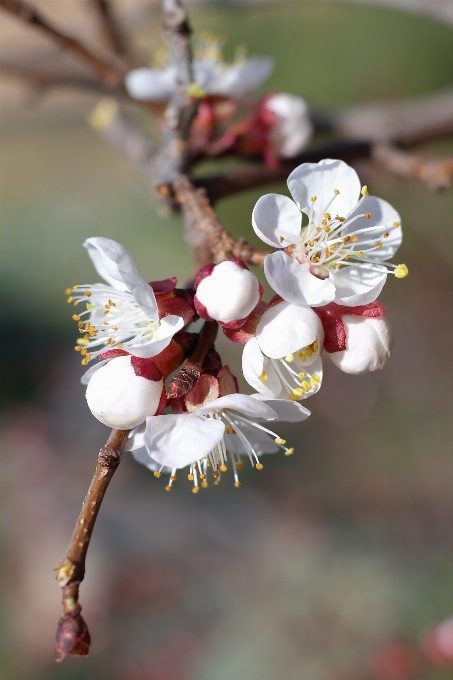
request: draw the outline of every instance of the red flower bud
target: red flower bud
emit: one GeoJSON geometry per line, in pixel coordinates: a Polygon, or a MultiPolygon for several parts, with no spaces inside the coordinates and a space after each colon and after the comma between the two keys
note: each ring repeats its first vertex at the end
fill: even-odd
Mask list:
{"type": "Polygon", "coordinates": [[[58,623],[55,641],[55,656],[57,662],[63,661],[66,655],[73,655],[84,656],[88,655],[91,643],[90,636],[87,626],[83,618],[80,614],[73,615],[69,614],[65,614],[60,619],[58,623]]]}

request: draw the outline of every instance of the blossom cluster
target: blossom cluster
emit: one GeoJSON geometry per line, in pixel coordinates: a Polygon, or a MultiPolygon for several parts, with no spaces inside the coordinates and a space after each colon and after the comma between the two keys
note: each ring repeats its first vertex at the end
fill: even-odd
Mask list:
{"type": "Polygon", "coordinates": [[[239,474],[247,459],[257,470],[263,469],[262,454],[282,452],[289,457],[295,450],[269,425],[270,421],[303,422],[310,414],[304,402],[322,388],[324,355],[329,357],[340,370],[357,375],[383,368],[390,358],[393,337],[383,306],[377,299],[390,273],[401,279],[408,274],[407,266],[390,262],[402,240],[401,219],[395,209],[384,200],[369,195],[354,170],[341,160],[326,159],[316,164],[306,163],[293,170],[287,181],[291,197],[270,193],[258,199],[252,214],[253,230],[273,251],[264,260],[264,275],[274,294],[268,303],[264,299],[264,288],[244,262],[235,258],[203,267],[189,288],[178,289],[176,277],[148,283],[139,275],[130,253],[116,241],[99,237],[88,239],[84,244],[96,270],[105,283],[75,286],[67,291],[76,309],[73,317],[81,334],[76,346],[85,366],[93,359],[99,359],[83,376],[88,406],[97,419],[114,429],[131,430],[126,448],[157,477],[168,475],[166,490],[172,489],[178,470],[186,467],[195,492],[208,485],[208,471],[217,486],[227,471],[232,470],[235,487],[240,487],[239,474]],[[231,343],[242,345],[242,374],[254,393],[242,394],[234,375],[211,344],[199,352],[202,333],[191,330],[198,319],[220,328],[231,343]]]}

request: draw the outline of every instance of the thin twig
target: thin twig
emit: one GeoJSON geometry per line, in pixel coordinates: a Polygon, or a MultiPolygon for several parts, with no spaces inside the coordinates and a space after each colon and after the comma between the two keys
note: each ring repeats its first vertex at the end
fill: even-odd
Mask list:
{"type": "Polygon", "coordinates": [[[89,49],[78,40],[54,27],[41,13],[30,4],[21,0],[0,0],[0,7],[13,14],[26,23],[36,27],[41,30],[63,48],[76,55],[88,64],[91,69],[107,86],[125,91],[124,90],[123,80],[125,73],[124,65],[111,63],[104,60],[89,49]]]}
{"type": "Polygon", "coordinates": [[[184,216],[186,240],[195,252],[197,269],[210,262],[218,263],[231,257],[237,257],[248,263],[259,266],[263,265],[267,252],[256,250],[242,239],[235,240],[220,223],[203,189],[197,189],[187,177],[180,177],[173,183],[172,187],[176,201],[181,206],[184,216]]]}
{"type": "Polygon", "coordinates": [[[390,144],[384,143],[375,145],[372,157],[374,162],[386,170],[398,176],[418,179],[424,182],[432,189],[436,190],[449,188],[451,186],[453,177],[453,156],[449,156],[441,158],[430,158],[422,155],[409,153],[390,144]]]}
{"type": "Polygon", "coordinates": [[[111,2],[108,0],[91,0],[92,3],[100,18],[102,31],[105,39],[106,44],[112,52],[122,57],[126,56],[128,53],[127,42],[125,37],[121,30],[112,10],[111,2]]]}
{"type": "Polygon", "coordinates": [[[100,93],[108,91],[98,79],[87,74],[87,75],[75,71],[55,71],[39,69],[34,66],[4,63],[0,63],[0,74],[22,79],[32,86],[40,90],[45,90],[49,88],[67,87],[92,91],[100,93]]]}
{"type": "Polygon", "coordinates": [[[86,556],[98,513],[103,499],[110,482],[121,460],[121,455],[130,430],[112,430],[105,446],[100,449],[97,459],[93,477],[82,507],[65,556],[56,569],[56,577],[62,588],[63,596],[63,610],[64,614],[57,629],[56,650],[57,660],[61,660],[67,654],[84,654],[88,653],[86,646],[89,642],[89,635],[84,622],[80,615],[81,607],[78,601],[79,595],[79,586],[84,577],[86,556]],[[73,634],[68,636],[67,626],[68,622],[73,626],[74,622],[83,630],[88,640],[83,646],[84,651],[80,651],[73,634]]]}
{"type": "Polygon", "coordinates": [[[196,346],[194,351],[184,366],[176,373],[169,386],[167,393],[169,399],[179,398],[187,394],[201,375],[203,363],[216,338],[218,330],[218,323],[215,321],[206,321],[203,326],[196,346]]]}

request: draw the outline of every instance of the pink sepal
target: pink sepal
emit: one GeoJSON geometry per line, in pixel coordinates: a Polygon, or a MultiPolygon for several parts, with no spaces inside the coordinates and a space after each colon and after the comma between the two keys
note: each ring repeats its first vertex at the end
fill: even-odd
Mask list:
{"type": "Polygon", "coordinates": [[[155,415],[162,415],[162,414],[165,409],[167,405],[167,400],[165,388],[162,391],[158,407],[157,408],[155,415]]]}
{"type": "Polygon", "coordinates": [[[371,318],[379,318],[385,316],[385,308],[380,302],[375,301],[366,305],[351,307],[337,304],[332,302],[322,307],[313,308],[313,310],[319,317],[323,326],[325,336],[324,339],[324,349],[329,353],[347,350],[346,335],[346,329],[342,319],[343,315],[353,315],[371,318]]]}
{"type": "Polygon", "coordinates": [[[158,281],[152,281],[148,283],[152,288],[156,296],[166,295],[174,290],[176,286],[177,282],[177,277],[170,277],[170,278],[158,281]]]}
{"type": "Polygon", "coordinates": [[[100,355],[99,355],[98,359],[101,360],[112,359],[116,357],[129,355],[130,353],[125,350],[121,349],[110,349],[112,350],[108,350],[100,355]]]}
{"type": "Polygon", "coordinates": [[[169,297],[162,299],[157,298],[158,310],[160,319],[164,318],[165,316],[174,315],[182,317],[186,326],[195,316],[195,309],[184,299],[175,295],[175,297],[169,297]]]}
{"type": "Polygon", "coordinates": [[[207,321],[213,321],[213,319],[208,315],[206,307],[201,303],[195,295],[194,298],[194,306],[197,313],[200,317],[201,318],[207,321]]]}
{"type": "Polygon", "coordinates": [[[205,278],[211,274],[216,264],[210,263],[200,269],[196,276],[193,284],[195,289],[196,290],[201,281],[205,278]]]}
{"type": "Polygon", "coordinates": [[[228,366],[224,366],[219,372],[217,377],[219,385],[219,392],[221,397],[230,394],[239,393],[239,386],[236,377],[232,373],[228,366]]]}
{"type": "Polygon", "coordinates": [[[199,408],[206,405],[219,397],[219,381],[214,377],[207,374],[203,374],[188,393],[184,396],[184,403],[188,411],[193,413],[199,408]]]}
{"type": "Polygon", "coordinates": [[[142,358],[134,356],[131,356],[131,364],[134,370],[135,374],[140,377],[143,377],[151,381],[157,382],[162,380],[162,373],[153,362],[150,358],[142,358]]]}
{"type": "Polygon", "coordinates": [[[253,311],[251,313],[246,319],[243,325],[238,328],[230,328],[226,325],[222,327],[224,334],[232,341],[237,343],[244,344],[253,337],[255,337],[256,332],[256,328],[268,306],[264,301],[260,300],[253,311]]]}

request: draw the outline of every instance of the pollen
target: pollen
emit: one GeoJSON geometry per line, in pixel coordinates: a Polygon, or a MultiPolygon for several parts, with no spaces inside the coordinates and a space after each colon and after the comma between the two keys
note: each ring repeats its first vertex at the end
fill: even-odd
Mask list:
{"type": "Polygon", "coordinates": [[[339,195],[340,193],[341,192],[337,189],[334,189],[334,193],[335,195],[339,195]]]}
{"type": "Polygon", "coordinates": [[[226,472],[228,468],[227,469],[227,465],[223,464],[221,464],[219,468],[221,472],[226,472]]]}
{"type": "Polygon", "coordinates": [[[351,239],[351,241],[355,243],[356,242],[360,239],[359,238],[358,236],[353,236],[351,239]]]}
{"type": "Polygon", "coordinates": [[[386,232],[383,234],[383,238],[387,238],[389,237],[389,233],[387,232],[386,232]]]}
{"type": "Polygon", "coordinates": [[[311,385],[313,388],[317,386],[319,383],[319,377],[314,375],[314,376],[311,377],[310,381],[311,385]]]}
{"type": "Polygon", "coordinates": [[[235,467],[239,470],[241,470],[243,469],[245,465],[244,461],[240,460],[235,463],[235,467]]]}
{"type": "Polygon", "coordinates": [[[231,432],[231,427],[228,423],[225,427],[225,430],[226,434],[230,434],[231,432]]]}
{"type": "Polygon", "coordinates": [[[264,466],[263,465],[262,463],[256,463],[255,467],[256,467],[257,470],[262,470],[264,466]]]}
{"type": "Polygon", "coordinates": [[[165,488],[166,491],[169,492],[172,490],[172,485],[166,485],[165,488]]]}
{"type": "Polygon", "coordinates": [[[284,239],[283,235],[282,237],[281,235],[279,238],[280,243],[283,243],[284,239]]]}
{"type": "Polygon", "coordinates": [[[154,470],[154,477],[156,478],[160,478],[161,476],[161,472],[160,472],[156,470],[155,472],[154,470]]]}
{"type": "Polygon", "coordinates": [[[259,379],[262,383],[266,383],[268,380],[268,376],[266,372],[264,370],[259,377],[259,379]]]}
{"type": "Polygon", "coordinates": [[[364,257],[364,253],[363,251],[359,251],[358,254],[358,256],[362,258],[364,257]]]}
{"type": "Polygon", "coordinates": [[[364,215],[368,220],[372,217],[372,213],[366,212],[368,213],[364,213],[364,215]]]}
{"type": "Polygon", "coordinates": [[[69,297],[67,300],[67,303],[71,303],[74,299],[73,297],[69,297]]]}
{"type": "Polygon", "coordinates": [[[189,481],[193,481],[194,479],[194,475],[192,474],[188,474],[188,476],[187,476],[189,481]]]}
{"type": "Polygon", "coordinates": [[[310,385],[307,380],[304,380],[301,384],[301,389],[302,387],[305,391],[309,391],[310,389],[310,385]]]}
{"type": "Polygon", "coordinates": [[[362,197],[363,196],[369,196],[368,188],[367,185],[364,185],[361,190],[362,197]]]}
{"type": "Polygon", "coordinates": [[[294,454],[294,448],[292,447],[286,450],[284,455],[286,456],[290,456],[290,455],[294,454]]]}
{"type": "Polygon", "coordinates": [[[234,485],[236,488],[240,488],[242,485],[242,483],[238,481],[236,481],[235,483],[234,481],[234,485]]]}
{"type": "Polygon", "coordinates": [[[204,488],[208,488],[208,482],[205,480],[203,480],[201,485],[203,489],[204,488]]]}
{"type": "Polygon", "coordinates": [[[276,444],[280,445],[284,445],[286,442],[287,441],[279,437],[278,437],[274,440],[276,444]]]}
{"type": "Polygon", "coordinates": [[[382,248],[382,242],[378,242],[380,241],[376,242],[375,247],[379,249],[382,248]]]}
{"type": "Polygon", "coordinates": [[[72,288],[68,288],[65,290],[65,294],[67,295],[71,295],[72,291],[72,288]]]}
{"type": "Polygon", "coordinates": [[[317,198],[317,196],[312,196],[310,200],[312,201],[310,202],[314,202],[312,203],[316,202],[317,198]]]}
{"type": "Polygon", "coordinates": [[[80,321],[80,316],[76,314],[74,314],[73,316],[72,314],[72,319],[75,321],[80,321]]]}
{"type": "Polygon", "coordinates": [[[286,356],[285,357],[285,361],[289,363],[293,362],[294,360],[294,355],[295,354],[291,353],[286,356]]]}
{"type": "Polygon", "coordinates": [[[301,388],[295,388],[292,390],[292,394],[296,396],[298,398],[304,395],[305,390],[301,388]]]}
{"type": "Polygon", "coordinates": [[[331,229],[330,227],[326,225],[325,227],[324,225],[324,231],[327,233],[329,233],[331,229]]]}
{"type": "Polygon", "coordinates": [[[399,227],[400,226],[400,222],[394,222],[392,226],[395,228],[399,227]]]}
{"type": "Polygon", "coordinates": [[[307,375],[303,372],[302,372],[300,373],[299,374],[300,381],[301,379],[302,381],[305,377],[307,375]]]}
{"type": "Polygon", "coordinates": [[[327,220],[331,220],[331,216],[327,211],[325,214],[324,212],[324,216],[327,220]]]}
{"type": "Polygon", "coordinates": [[[87,290],[86,292],[85,290],[85,296],[87,297],[91,297],[92,295],[91,291],[87,290]]]}
{"type": "Polygon", "coordinates": [[[400,264],[396,267],[395,272],[395,276],[398,278],[405,278],[408,274],[409,272],[408,267],[404,264],[400,264]]]}

